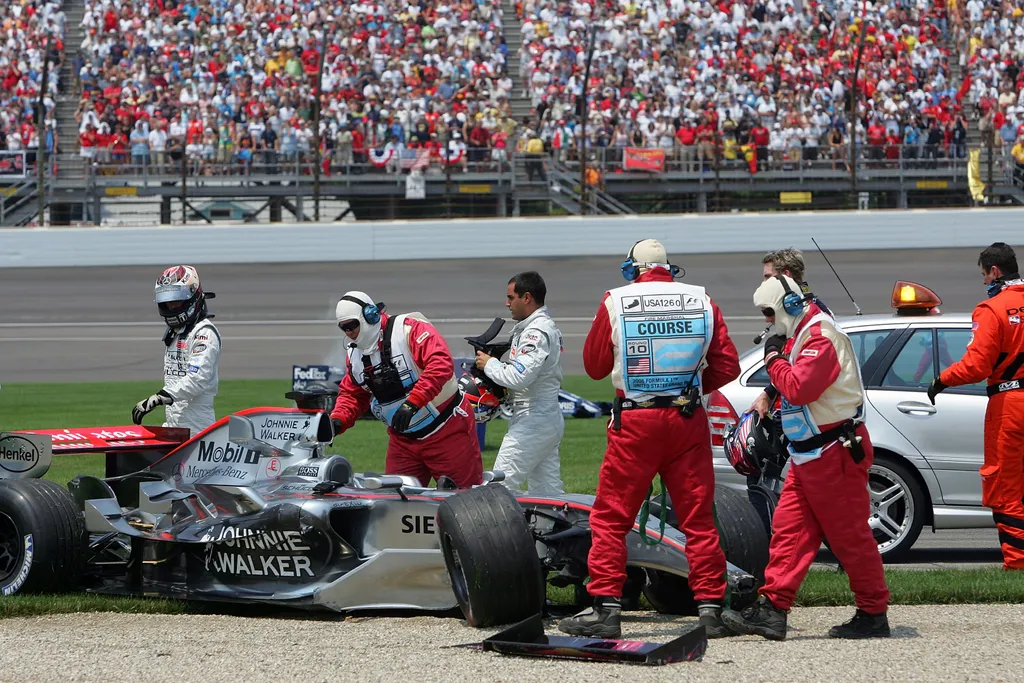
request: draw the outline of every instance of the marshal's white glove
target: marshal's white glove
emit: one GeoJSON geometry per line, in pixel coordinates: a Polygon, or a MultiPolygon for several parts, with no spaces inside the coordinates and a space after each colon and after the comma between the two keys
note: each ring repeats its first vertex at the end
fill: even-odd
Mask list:
{"type": "Polygon", "coordinates": [[[175,400],[162,388],[159,392],[137,403],[132,411],[132,419],[134,424],[141,425],[144,416],[159,406],[172,404],[175,400]]]}

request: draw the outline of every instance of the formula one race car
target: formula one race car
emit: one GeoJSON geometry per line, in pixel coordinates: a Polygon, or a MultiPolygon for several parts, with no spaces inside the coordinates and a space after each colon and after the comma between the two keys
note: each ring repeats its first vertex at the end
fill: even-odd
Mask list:
{"type": "MultiPolygon", "coordinates": [[[[295,408],[254,408],[226,417],[191,439],[186,430],[141,426],[0,433],[0,591],[3,595],[81,589],[98,593],[271,604],[325,610],[408,609],[443,612],[460,608],[471,624],[483,626],[520,621],[544,610],[547,577],[553,584],[583,586],[590,539],[588,520],[594,497],[581,495],[541,496],[510,492],[499,483],[502,473],[486,473],[487,484],[464,490],[422,487],[413,477],[355,473],[346,457],[324,454],[334,435],[326,413],[295,408]],[[41,479],[55,454],[105,452],[106,477],[78,476],[65,487],[41,479]]],[[[629,574],[635,595],[643,591],[659,610],[684,614],[696,611],[685,581],[688,571],[683,534],[668,526],[659,545],[644,543],[638,523],[629,535],[629,574]]],[[[717,510],[730,563],[728,579],[734,606],[751,603],[767,554],[767,541],[757,514],[739,494],[723,489],[717,510]]],[[[646,536],[658,537],[656,516],[645,527],[646,536]]]]}

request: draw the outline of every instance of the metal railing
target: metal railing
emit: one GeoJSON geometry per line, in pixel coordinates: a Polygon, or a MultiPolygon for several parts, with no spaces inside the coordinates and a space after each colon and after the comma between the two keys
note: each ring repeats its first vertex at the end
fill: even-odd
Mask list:
{"type": "MultiPolygon", "coordinates": [[[[664,153],[660,171],[626,170],[625,165],[627,147],[588,149],[588,167],[593,167],[603,172],[649,175],[689,174],[694,176],[718,172],[756,176],[764,173],[828,177],[850,174],[849,148],[846,144],[835,147],[791,147],[783,149],[759,148],[746,152],[736,149],[734,154],[726,155],[720,147],[677,146],[668,148],[653,148],[664,153]]],[[[930,173],[947,175],[966,172],[967,148],[963,145],[958,149],[950,145],[882,145],[878,146],[858,145],[857,172],[887,171],[891,173],[921,175],[930,173]]],[[[570,149],[563,163],[570,169],[579,169],[579,163],[570,149]]],[[[629,148],[648,151],[652,148],[629,148]]]]}
{"type": "MultiPolygon", "coordinates": [[[[96,222],[107,203],[171,200],[177,213],[198,199],[211,198],[265,202],[273,195],[295,205],[298,216],[310,212],[301,205],[312,196],[319,200],[379,197],[382,203],[407,196],[409,175],[414,169],[424,174],[430,195],[471,201],[474,194],[499,194],[529,202],[550,201],[573,213],[618,214],[634,212],[629,194],[657,192],[657,183],[675,182],[675,192],[718,193],[764,189],[861,190],[854,182],[874,183],[874,189],[893,190],[945,189],[949,183],[966,184],[968,151],[939,145],[859,147],[854,174],[848,166],[848,148],[772,150],[755,151],[756,165],[743,156],[728,160],[723,154],[678,147],[665,149],[659,170],[625,170],[623,148],[598,148],[588,151],[588,182],[595,170],[597,181],[583,189],[580,185],[580,166],[573,149],[532,155],[517,153],[493,154],[487,149],[473,150],[448,164],[436,156],[423,156],[411,151],[404,156],[363,155],[337,150],[319,167],[314,154],[257,153],[251,161],[224,154],[220,157],[83,158],[76,154],[47,155],[46,196],[82,205],[84,223],[96,222]],[[536,170],[532,183],[527,171],[536,170]]],[[[26,152],[10,155],[19,173],[11,173],[0,208],[0,223],[23,222],[31,198],[38,200],[37,170],[26,152]]],[[[1017,164],[1002,145],[981,149],[980,177],[996,194],[1009,195],[1024,204],[1024,164],[1017,164]]]]}
{"type": "MultiPolygon", "coordinates": [[[[312,182],[318,171],[320,180],[327,181],[339,177],[360,177],[377,182],[391,179],[404,181],[404,176],[416,168],[429,177],[459,176],[470,173],[508,174],[512,172],[511,161],[501,157],[469,160],[466,154],[449,164],[436,157],[418,164],[414,155],[376,163],[366,154],[335,154],[322,156],[318,165],[314,154],[257,153],[252,159],[188,156],[134,157],[102,159],[94,158],[71,164],[58,176],[65,179],[79,179],[93,175],[99,182],[108,177],[119,178],[130,177],[142,182],[164,182],[184,177],[213,183],[220,179],[228,179],[241,184],[270,177],[312,182]]],[[[72,155],[61,155],[65,161],[75,160],[72,155]]]]}
{"type": "MultiPolygon", "coordinates": [[[[256,153],[252,160],[220,157],[165,157],[79,160],[76,155],[56,155],[57,179],[80,179],[91,176],[96,180],[130,178],[137,182],[157,184],[182,178],[212,183],[226,179],[243,185],[271,178],[310,182],[317,176],[315,154],[256,153]]],[[[689,147],[666,148],[660,170],[626,170],[623,166],[625,148],[588,148],[588,165],[606,177],[663,176],[702,178],[717,173],[732,177],[760,177],[764,175],[832,179],[851,174],[847,146],[832,148],[792,148],[784,150],[758,149],[753,163],[740,152],[733,159],[715,151],[689,147]]],[[[543,182],[554,168],[579,176],[579,163],[573,151],[530,155],[512,152],[493,156],[489,150],[483,148],[473,155],[465,154],[448,165],[435,155],[417,165],[414,155],[374,163],[369,155],[337,152],[321,159],[319,179],[328,183],[343,178],[366,182],[400,181],[415,167],[429,178],[458,177],[469,174],[511,175],[516,167],[543,165],[543,182]]],[[[856,172],[858,176],[966,176],[967,156],[965,147],[915,145],[911,146],[859,146],[856,172]]],[[[992,155],[999,173],[1013,166],[1007,151],[995,148],[992,155]]]]}

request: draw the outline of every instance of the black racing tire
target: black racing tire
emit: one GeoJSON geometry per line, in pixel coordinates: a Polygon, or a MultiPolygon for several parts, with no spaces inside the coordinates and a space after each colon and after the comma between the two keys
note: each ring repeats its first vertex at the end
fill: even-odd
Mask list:
{"type": "Polygon", "coordinates": [[[12,595],[16,593],[56,593],[74,590],[79,584],[82,575],[86,539],[83,517],[69,491],[50,481],[26,479],[22,480],[0,480],[0,595],[12,595]]]}
{"type": "Polygon", "coordinates": [[[499,483],[470,489],[448,497],[440,503],[437,514],[440,543],[457,602],[469,624],[476,627],[487,627],[517,622],[542,612],[546,596],[546,586],[533,535],[529,528],[523,509],[509,490],[499,483]]]}
{"type": "Polygon", "coordinates": [[[877,453],[868,473],[871,502],[869,521],[884,563],[896,563],[904,561],[922,531],[929,501],[921,485],[910,469],[897,459],[882,453],[877,453]]]}
{"type": "Polygon", "coordinates": [[[752,505],[762,521],[769,539],[772,534],[772,523],[779,498],[778,494],[773,491],[768,489],[761,485],[748,486],[746,493],[748,502],[752,505]]]}
{"type": "Polygon", "coordinates": [[[719,531],[727,561],[749,573],[757,579],[759,586],[764,580],[764,572],[768,564],[769,550],[769,536],[760,515],[744,494],[724,486],[716,486],[715,505],[719,531]]]}
{"type": "MultiPolygon", "coordinates": [[[[763,582],[768,559],[769,538],[761,517],[745,495],[719,484],[715,492],[715,506],[720,537],[727,561],[753,575],[760,586],[763,582]]],[[[659,613],[691,616],[697,614],[697,604],[686,578],[654,570],[647,570],[648,578],[643,594],[659,613]]],[[[671,508],[666,517],[667,523],[676,526],[678,521],[671,508]]],[[[661,508],[653,501],[650,507],[650,517],[655,518],[661,508]]],[[[732,600],[732,607],[737,607],[737,602],[732,600]]]]}
{"type": "Polygon", "coordinates": [[[669,614],[683,616],[696,616],[698,612],[698,604],[690,587],[687,578],[674,574],[662,571],[647,569],[647,582],[643,590],[644,595],[656,611],[663,614],[669,614]]]}

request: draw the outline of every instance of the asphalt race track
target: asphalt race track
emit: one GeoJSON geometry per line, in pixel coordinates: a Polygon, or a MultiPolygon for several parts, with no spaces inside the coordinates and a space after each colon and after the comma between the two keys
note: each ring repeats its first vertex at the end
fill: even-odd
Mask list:
{"type": "MultiPolygon", "coordinates": [[[[210,304],[225,345],[220,368],[221,378],[289,378],[292,364],[343,362],[343,347],[333,317],[335,303],[347,289],[363,290],[394,312],[420,311],[436,323],[456,355],[471,355],[462,337],[481,333],[495,316],[505,316],[504,293],[508,277],[523,270],[537,269],[549,284],[548,304],[565,337],[565,373],[582,374],[581,347],[603,291],[625,284],[619,272],[619,257],[590,257],[313,264],[205,265],[199,268],[205,288],[218,294],[210,304]]],[[[150,379],[160,381],[163,327],[152,298],[153,282],[161,269],[148,267],[0,269],[0,382],[65,382],[150,379]]],[[[865,314],[888,312],[894,281],[905,278],[932,287],[943,300],[942,311],[970,311],[985,295],[975,249],[835,252],[828,256],[865,314]]],[[[733,340],[742,352],[752,346],[752,337],[765,327],[750,298],[761,279],[760,253],[669,257],[687,270],[684,281],[706,287],[725,314],[733,340]]],[[[926,530],[916,547],[914,562],[999,562],[995,530],[930,533],[926,530]]],[[[812,244],[804,247],[811,287],[840,315],[852,315],[855,309],[838,281],[812,244]]],[[[827,249],[827,237],[818,242],[827,249]]]]}
{"type": "MultiPolygon", "coordinates": [[[[288,378],[292,364],[342,360],[341,336],[333,320],[334,304],[347,289],[363,290],[394,312],[419,311],[437,323],[456,355],[470,355],[461,337],[481,333],[493,317],[507,315],[503,298],[508,277],[528,268],[540,271],[549,285],[548,305],[565,336],[565,373],[582,374],[581,347],[601,296],[606,289],[626,284],[619,273],[619,258],[574,258],[312,264],[206,265],[199,269],[205,287],[219,296],[209,304],[224,339],[221,378],[288,378]]],[[[156,379],[161,371],[160,343],[163,327],[151,295],[158,267],[118,267],[110,268],[0,270],[0,345],[0,383],[156,379]]],[[[979,249],[832,253],[830,259],[865,313],[888,313],[892,286],[898,277],[932,286],[944,300],[943,311],[969,311],[985,294],[976,262],[979,249]]],[[[685,281],[704,286],[725,313],[732,338],[743,352],[764,325],[750,299],[761,278],[760,254],[671,256],[687,270],[685,281]]],[[[816,292],[840,315],[854,314],[854,305],[817,252],[806,254],[809,279],[816,292]]]]}

